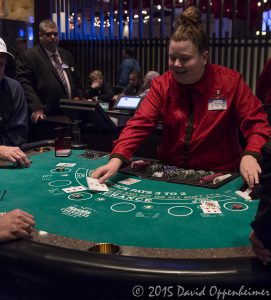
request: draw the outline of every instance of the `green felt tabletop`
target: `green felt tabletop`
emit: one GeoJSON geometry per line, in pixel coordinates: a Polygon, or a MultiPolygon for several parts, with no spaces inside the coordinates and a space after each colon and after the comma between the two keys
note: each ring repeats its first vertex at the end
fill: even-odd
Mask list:
{"type": "Polygon", "coordinates": [[[248,237],[251,230],[250,223],[254,218],[258,203],[257,201],[250,202],[242,198],[235,193],[241,186],[242,181],[240,177],[217,189],[212,189],[137,178],[141,181],[128,185],[119,181],[136,176],[118,173],[109,183],[109,192],[92,192],[88,190],[79,192],[82,198],[73,198],[75,192],[67,193],[62,189],[66,188],[82,186],[87,188],[86,176],[97,167],[107,162],[108,156],[96,159],[86,159],[81,156],[82,151],[74,151],[70,157],[63,158],[55,157],[52,151],[31,156],[32,164],[30,168],[21,169],[12,167],[1,167],[0,172],[1,179],[0,186],[0,196],[6,189],[6,193],[0,204],[0,211],[8,211],[15,208],[20,208],[34,214],[36,221],[36,228],[57,235],[96,242],[109,242],[129,246],[187,249],[237,247],[249,245],[248,237]],[[204,200],[217,200],[220,206],[221,214],[204,214],[199,204],[204,200]],[[58,164],[63,162],[76,164],[61,171],[56,170],[58,164]],[[242,204],[242,210],[233,210],[232,204],[242,204]]]}

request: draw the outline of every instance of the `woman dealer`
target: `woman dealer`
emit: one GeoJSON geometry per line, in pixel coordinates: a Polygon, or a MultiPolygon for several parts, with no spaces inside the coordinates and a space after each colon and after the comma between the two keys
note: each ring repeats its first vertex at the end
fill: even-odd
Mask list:
{"type": "Polygon", "coordinates": [[[260,102],[253,94],[239,73],[235,71],[222,66],[208,63],[208,38],[203,27],[200,11],[195,7],[188,7],[180,16],[175,26],[175,30],[170,40],[169,47],[169,70],[161,76],[153,80],[151,88],[132,119],[127,123],[118,140],[114,142],[114,147],[108,163],[94,171],[92,176],[99,179],[101,183],[115,174],[123,163],[128,161],[139,146],[157,125],[159,120],[163,119],[163,130],[162,139],[157,151],[157,158],[168,164],[186,168],[212,170],[235,171],[239,168],[240,172],[244,179],[251,188],[258,184],[261,171],[258,161],[261,157],[261,148],[267,141],[271,135],[271,130],[260,102]],[[245,150],[240,147],[238,137],[238,130],[240,130],[246,141],[245,150]]]}

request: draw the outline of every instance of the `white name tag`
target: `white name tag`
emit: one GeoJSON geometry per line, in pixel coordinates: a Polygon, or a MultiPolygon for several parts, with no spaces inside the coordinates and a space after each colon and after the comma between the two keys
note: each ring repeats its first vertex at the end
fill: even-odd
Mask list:
{"type": "Polygon", "coordinates": [[[217,99],[212,99],[208,100],[208,110],[225,110],[227,107],[227,100],[224,98],[221,98],[217,99]]]}
{"type": "Polygon", "coordinates": [[[69,67],[67,64],[63,63],[62,66],[63,69],[68,69],[69,67]]]}

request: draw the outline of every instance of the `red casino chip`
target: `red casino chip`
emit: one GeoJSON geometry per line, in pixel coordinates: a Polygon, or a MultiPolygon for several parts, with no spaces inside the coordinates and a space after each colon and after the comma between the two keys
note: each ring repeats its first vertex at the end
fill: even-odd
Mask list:
{"type": "Polygon", "coordinates": [[[240,210],[244,207],[240,204],[233,204],[232,207],[232,209],[239,210],[240,210]]]}

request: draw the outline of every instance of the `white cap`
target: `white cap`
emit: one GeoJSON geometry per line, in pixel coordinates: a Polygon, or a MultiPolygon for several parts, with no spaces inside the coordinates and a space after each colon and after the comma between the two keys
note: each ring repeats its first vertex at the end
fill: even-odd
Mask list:
{"type": "Polygon", "coordinates": [[[14,56],[10,53],[7,51],[7,48],[5,43],[3,39],[1,37],[0,39],[0,53],[5,53],[9,55],[14,59],[14,56]]]}

